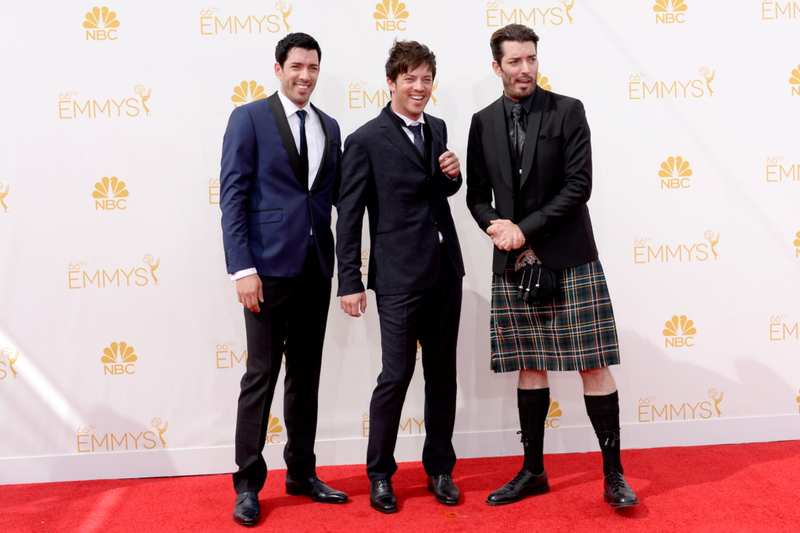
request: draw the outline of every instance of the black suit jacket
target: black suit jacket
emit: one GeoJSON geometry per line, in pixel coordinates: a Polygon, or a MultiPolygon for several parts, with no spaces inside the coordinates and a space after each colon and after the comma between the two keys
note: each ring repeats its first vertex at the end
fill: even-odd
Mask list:
{"type": "MultiPolygon", "coordinates": [[[[527,129],[521,167],[520,188],[522,220],[515,220],[539,259],[549,268],[561,269],[597,260],[598,255],[587,204],[591,194],[592,175],[590,133],[583,105],[579,100],[549,92],[537,87],[527,120],[527,129]]],[[[512,179],[513,170],[503,103],[500,98],[473,116],[468,139],[467,170],[467,204],[474,218],[485,232],[491,220],[502,219],[513,220],[514,206],[512,179]]],[[[493,271],[501,275],[506,269],[508,253],[494,248],[493,271]]]]}
{"type": "Polygon", "coordinates": [[[388,104],[376,118],[366,123],[346,139],[342,162],[342,180],[338,202],[337,249],[339,283],[338,296],[364,292],[361,271],[361,241],[364,210],[368,209],[371,250],[369,261],[368,287],[378,294],[402,294],[429,289],[437,283],[440,265],[440,243],[438,233],[442,233],[447,250],[458,275],[464,276],[462,255],[447,197],[456,193],[462,184],[462,176],[450,180],[439,168],[438,157],[447,150],[447,131],[443,120],[424,114],[427,161],[422,158],[400,125],[388,104]]]}

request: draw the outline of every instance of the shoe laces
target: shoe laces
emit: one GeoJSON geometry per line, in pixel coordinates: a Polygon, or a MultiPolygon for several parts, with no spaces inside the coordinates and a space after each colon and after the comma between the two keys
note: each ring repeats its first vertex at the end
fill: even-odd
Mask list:
{"type": "Polygon", "coordinates": [[[606,481],[610,488],[620,488],[625,486],[626,482],[623,474],[618,471],[613,471],[606,475],[606,481]]]}

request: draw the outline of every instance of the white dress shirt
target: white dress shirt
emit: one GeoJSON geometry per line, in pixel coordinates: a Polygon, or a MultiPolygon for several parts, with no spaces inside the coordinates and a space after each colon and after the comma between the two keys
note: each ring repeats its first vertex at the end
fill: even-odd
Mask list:
{"type": "MultiPolygon", "coordinates": [[[[311,105],[307,105],[303,108],[307,113],[305,123],[308,153],[309,170],[308,183],[309,190],[311,189],[321,165],[325,144],[325,136],[320,117],[314,110],[311,105]]],[[[280,99],[297,148],[298,154],[300,153],[300,118],[296,112],[301,109],[280,91],[277,92],[280,99]]],[[[231,282],[253,274],[257,274],[257,268],[250,268],[230,274],[231,282]]]]}

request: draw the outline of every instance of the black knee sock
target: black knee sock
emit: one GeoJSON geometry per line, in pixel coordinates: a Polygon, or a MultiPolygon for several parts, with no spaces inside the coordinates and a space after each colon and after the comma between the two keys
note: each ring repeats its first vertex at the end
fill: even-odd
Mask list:
{"type": "Polygon", "coordinates": [[[604,474],[616,471],[623,473],[620,456],[620,439],[619,406],[618,392],[616,391],[611,394],[600,396],[592,396],[584,395],[587,412],[599,441],[603,459],[604,474]]]}
{"type": "Polygon", "coordinates": [[[545,423],[549,407],[550,393],[549,388],[528,390],[518,388],[518,404],[522,441],[524,448],[524,464],[523,468],[534,474],[538,475],[544,470],[543,463],[543,450],[545,423]]]}

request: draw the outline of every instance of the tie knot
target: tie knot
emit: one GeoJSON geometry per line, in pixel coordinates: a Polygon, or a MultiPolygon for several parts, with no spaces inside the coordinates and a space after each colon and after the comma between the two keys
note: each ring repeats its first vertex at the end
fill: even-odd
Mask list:
{"type": "Polygon", "coordinates": [[[415,135],[421,135],[422,128],[422,124],[417,123],[419,124],[411,125],[407,126],[412,132],[415,135]]]}
{"type": "Polygon", "coordinates": [[[299,117],[300,118],[301,122],[305,122],[306,114],[307,116],[307,111],[303,110],[298,110],[296,113],[299,117]]]}
{"type": "Polygon", "coordinates": [[[523,109],[520,103],[515,103],[512,108],[511,115],[512,113],[512,117],[515,121],[519,121],[522,115],[523,109]]]}

